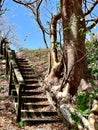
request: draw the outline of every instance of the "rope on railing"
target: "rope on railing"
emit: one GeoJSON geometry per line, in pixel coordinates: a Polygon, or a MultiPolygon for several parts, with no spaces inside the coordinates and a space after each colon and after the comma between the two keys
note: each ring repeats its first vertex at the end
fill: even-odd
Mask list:
{"type": "Polygon", "coordinates": [[[25,86],[24,80],[19,70],[16,59],[15,52],[15,51],[10,49],[9,46],[9,42],[8,44],[7,39],[3,39],[1,40],[0,51],[1,53],[4,57],[6,61],[6,74],[8,75],[9,79],[9,94],[10,96],[13,89],[13,87],[16,91],[17,95],[17,109],[16,107],[17,111],[17,122],[20,122],[21,120],[21,107],[22,101],[21,97],[22,99],[22,95],[21,93],[23,89],[24,84],[25,86]]]}

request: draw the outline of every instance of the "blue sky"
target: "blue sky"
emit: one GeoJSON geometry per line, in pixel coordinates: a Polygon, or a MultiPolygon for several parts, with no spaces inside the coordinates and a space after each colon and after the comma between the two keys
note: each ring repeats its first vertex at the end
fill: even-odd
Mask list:
{"type": "MultiPolygon", "coordinates": [[[[19,43],[21,47],[32,49],[41,48],[45,48],[45,45],[43,39],[42,34],[35,20],[33,15],[31,15],[33,14],[29,12],[31,11],[27,9],[23,6],[15,3],[11,0],[5,0],[5,4],[4,7],[6,7],[10,10],[6,12],[5,15],[9,23],[13,26],[14,30],[13,31],[18,39],[19,39],[19,43]]],[[[43,14],[41,15],[45,16],[43,15],[47,16],[42,18],[45,19],[49,18],[47,17],[48,15],[48,10],[46,13],[43,8],[43,14]]],[[[98,32],[98,24],[97,27],[93,29],[94,32],[98,32]]],[[[98,13],[98,5],[95,11],[95,13],[98,13]]],[[[50,44],[49,37],[47,37],[48,41],[48,44],[50,44]]],[[[55,0],[53,1],[55,5],[55,0]]],[[[50,8],[53,10],[53,7],[50,8]]],[[[16,50],[17,48],[16,46],[16,48],[14,47],[16,50]]]]}
{"type": "MultiPolygon", "coordinates": [[[[23,6],[21,4],[21,6],[9,0],[6,0],[5,5],[5,7],[9,8],[9,11],[6,12],[5,15],[9,23],[10,24],[12,25],[14,30],[13,31],[16,35],[17,39],[18,38],[21,45],[19,46],[32,49],[41,48],[45,48],[45,45],[43,39],[42,34],[35,20],[34,19],[33,15],[31,15],[30,11],[23,6]]],[[[49,44],[49,39],[48,41],[49,44]]],[[[50,38],[46,38],[48,39],[50,38]]],[[[16,48],[17,50],[17,47],[16,48]]]]}

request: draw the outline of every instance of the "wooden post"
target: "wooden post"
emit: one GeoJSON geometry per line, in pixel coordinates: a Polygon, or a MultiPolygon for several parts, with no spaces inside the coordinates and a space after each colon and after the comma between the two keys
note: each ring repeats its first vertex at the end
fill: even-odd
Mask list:
{"type": "Polygon", "coordinates": [[[21,83],[19,86],[18,94],[17,99],[18,97],[17,102],[18,103],[17,110],[17,122],[20,122],[21,120],[21,109],[22,101],[21,97],[22,97],[21,91],[23,86],[21,83]]]}
{"type": "Polygon", "coordinates": [[[4,46],[6,39],[7,38],[2,38],[0,48],[1,48],[0,52],[1,50],[1,55],[3,55],[4,51],[4,46]]]}
{"type": "Polygon", "coordinates": [[[4,40],[3,39],[1,40],[0,51],[1,55],[3,55],[3,46],[4,40]]]}
{"type": "Polygon", "coordinates": [[[6,65],[6,75],[8,75],[9,69],[9,59],[8,54],[9,46],[7,41],[5,44],[5,53],[6,65]]]}
{"type": "Polygon", "coordinates": [[[10,68],[9,79],[9,95],[11,95],[12,85],[12,64],[10,64],[10,68]]]}

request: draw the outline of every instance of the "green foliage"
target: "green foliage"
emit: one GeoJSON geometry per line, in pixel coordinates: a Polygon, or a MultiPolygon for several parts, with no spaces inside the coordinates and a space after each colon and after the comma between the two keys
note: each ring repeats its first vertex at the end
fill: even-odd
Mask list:
{"type": "Polygon", "coordinates": [[[56,41],[54,43],[54,47],[56,47],[57,48],[60,44],[60,42],[56,41]]]}
{"type": "Polygon", "coordinates": [[[76,113],[76,112],[75,110],[72,114],[71,112],[71,116],[75,123],[74,127],[73,125],[73,130],[77,130],[77,128],[78,130],[77,125],[81,123],[79,122],[81,122],[76,113]]]}
{"type": "Polygon", "coordinates": [[[98,87],[96,87],[91,91],[90,91],[83,93],[79,93],[74,96],[73,99],[75,106],[76,106],[74,111],[75,112],[71,113],[71,116],[75,123],[75,125],[73,129],[73,130],[77,130],[77,125],[81,123],[81,121],[79,117],[78,118],[77,113],[79,113],[83,116],[88,117],[88,116],[91,112],[91,107],[90,106],[92,105],[92,101],[95,99],[98,100],[98,87]]]}
{"type": "Polygon", "coordinates": [[[84,93],[79,93],[74,96],[76,108],[75,110],[76,112],[80,112],[83,116],[89,116],[87,115],[91,112],[90,108],[90,105],[91,101],[95,99],[98,100],[98,89],[96,86],[92,91],[84,93]]]}
{"type": "Polygon", "coordinates": [[[98,41],[87,41],[86,44],[87,53],[88,67],[88,71],[89,75],[91,75],[90,79],[91,78],[94,79],[98,79],[98,41]]]}
{"type": "Polygon", "coordinates": [[[19,52],[26,50],[22,47],[20,49],[19,47],[19,52]]]}
{"type": "Polygon", "coordinates": [[[65,28],[64,27],[64,31],[66,31],[70,30],[72,25],[73,25],[72,21],[70,21],[68,26],[65,28]]]}
{"type": "Polygon", "coordinates": [[[84,116],[88,115],[90,113],[89,104],[90,100],[89,95],[89,93],[80,93],[75,96],[76,100],[75,105],[76,103],[76,111],[78,111],[84,116]]]}
{"type": "Polygon", "coordinates": [[[6,75],[2,74],[4,75],[0,75],[0,79],[1,78],[5,79],[6,77],[6,75]]]}
{"type": "Polygon", "coordinates": [[[18,122],[16,125],[20,128],[21,128],[25,125],[24,124],[21,120],[21,122],[18,122]]]}
{"type": "Polygon", "coordinates": [[[1,85],[0,87],[0,91],[1,93],[3,89],[4,91],[4,89],[1,85]]]}
{"type": "Polygon", "coordinates": [[[75,110],[72,114],[71,112],[71,116],[73,120],[74,120],[76,124],[79,124],[80,123],[80,119],[78,117],[76,113],[76,112],[75,110]]]}

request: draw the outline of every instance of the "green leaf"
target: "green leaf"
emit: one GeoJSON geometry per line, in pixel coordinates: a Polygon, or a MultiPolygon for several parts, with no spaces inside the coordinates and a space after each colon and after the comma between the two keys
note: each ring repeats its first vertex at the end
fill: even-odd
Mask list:
{"type": "Polygon", "coordinates": [[[25,125],[24,124],[21,120],[21,122],[18,122],[16,125],[20,128],[21,128],[25,125]]]}
{"type": "Polygon", "coordinates": [[[0,87],[0,91],[1,93],[3,89],[4,91],[4,89],[1,85],[0,87]]]}
{"type": "Polygon", "coordinates": [[[60,42],[56,41],[54,43],[55,48],[56,46],[57,48],[60,44],[60,42]]]}

